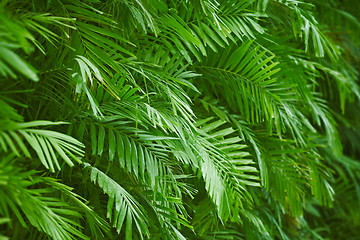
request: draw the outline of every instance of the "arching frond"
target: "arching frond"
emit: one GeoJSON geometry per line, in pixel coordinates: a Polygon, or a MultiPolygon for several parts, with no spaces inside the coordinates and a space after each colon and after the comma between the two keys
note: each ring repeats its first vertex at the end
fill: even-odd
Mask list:
{"type": "Polygon", "coordinates": [[[125,220],[125,238],[131,239],[133,234],[132,230],[136,228],[141,238],[148,235],[149,233],[147,225],[148,225],[147,221],[146,216],[143,211],[141,206],[135,198],[119,184],[104,173],[87,163],[85,163],[85,169],[89,169],[90,173],[91,180],[94,184],[98,184],[109,197],[108,201],[107,210],[107,217],[111,220],[112,224],[117,230],[119,233],[122,229],[125,220]],[[136,224],[133,229],[133,223],[136,224]]]}
{"type": "Polygon", "coordinates": [[[14,166],[12,160],[13,159],[12,155],[2,155],[0,177],[2,180],[0,186],[0,195],[1,203],[0,212],[8,217],[14,215],[21,224],[25,226],[29,223],[41,231],[52,237],[54,239],[90,239],[77,229],[81,226],[75,221],[81,217],[81,215],[66,203],[57,198],[53,197],[47,195],[53,191],[51,188],[33,188],[37,183],[41,182],[41,179],[34,178],[34,171],[24,172],[14,166]],[[26,217],[22,216],[22,212],[26,217]]]}
{"type": "Polygon", "coordinates": [[[56,167],[59,171],[61,168],[56,153],[60,155],[63,160],[70,166],[74,166],[73,162],[69,157],[79,163],[81,163],[80,157],[83,155],[84,151],[82,150],[83,144],[77,140],[67,135],[55,131],[39,129],[33,127],[67,124],[63,122],[37,121],[20,123],[5,120],[1,120],[1,124],[0,141],[2,149],[5,151],[11,150],[15,155],[20,156],[19,149],[27,157],[31,157],[31,155],[23,140],[24,138],[36,153],[42,164],[48,169],[54,172],[56,167]]]}

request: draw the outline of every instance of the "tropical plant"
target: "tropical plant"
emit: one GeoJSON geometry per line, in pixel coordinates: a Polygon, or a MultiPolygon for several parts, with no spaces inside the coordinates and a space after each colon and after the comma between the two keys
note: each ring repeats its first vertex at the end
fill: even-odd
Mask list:
{"type": "Polygon", "coordinates": [[[360,10],[356,1],[294,0],[184,0],[176,1],[154,0],[49,0],[15,1],[0,0],[0,239],[319,239],[357,239],[360,233],[360,163],[357,159],[360,155],[360,91],[358,82],[360,58],[360,10]]]}

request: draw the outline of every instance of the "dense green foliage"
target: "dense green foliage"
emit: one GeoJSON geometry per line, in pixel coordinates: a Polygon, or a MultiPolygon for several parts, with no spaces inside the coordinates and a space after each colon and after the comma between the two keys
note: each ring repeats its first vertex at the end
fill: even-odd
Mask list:
{"type": "Polygon", "coordinates": [[[180,0],[176,1],[156,0],[0,0],[0,239],[289,239],[358,239],[360,235],[360,114],[358,74],[360,63],[360,10],[356,0],[180,0]]]}

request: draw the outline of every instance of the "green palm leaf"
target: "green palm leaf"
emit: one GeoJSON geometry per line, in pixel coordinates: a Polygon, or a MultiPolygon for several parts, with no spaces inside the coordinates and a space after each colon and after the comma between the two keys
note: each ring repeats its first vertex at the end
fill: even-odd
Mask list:
{"type": "Polygon", "coordinates": [[[67,123],[62,122],[38,121],[19,123],[6,120],[1,120],[0,143],[4,151],[8,151],[8,147],[15,155],[20,156],[19,149],[27,157],[31,157],[31,155],[23,140],[25,138],[27,142],[36,153],[42,164],[48,169],[54,172],[56,167],[59,171],[61,168],[59,163],[57,154],[70,166],[74,166],[73,162],[69,157],[79,163],[81,163],[80,157],[83,155],[84,151],[82,150],[83,144],[68,135],[49,130],[36,129],[32,127],[59,125],[67,123]]]}
{"type": "Polygon", "coordinates": [[[113,225],[119,233],[122,229],[125,220],[125,239],[131,239],[133,234],[132,231],[134,222],[137,230],[141,237],[148,235],[147,221],[142,209],[137,200],[115,181],[105,174],[96,168],[86,163],[84,168],[89,169],[90,173],[91,180],[94,184],[98,184],[109,197],[108,202],[107,213],[107,217],[112,221],[112,225],[113,225]]]}

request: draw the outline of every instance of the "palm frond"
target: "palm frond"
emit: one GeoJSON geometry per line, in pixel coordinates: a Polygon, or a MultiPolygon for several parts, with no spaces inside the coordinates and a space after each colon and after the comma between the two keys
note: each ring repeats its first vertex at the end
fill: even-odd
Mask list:
{"type": "Polygon", "coordinates": [[[27,221],[39,230],[49,235],[54,239],[90,239],[78,230],[80,226],[75,220],[81,217],[79,213],[73,209],[66,203],[57,198],[53,197],[47,195],[53,191],[51,188],[30,188],[41,181],[41,179],[34,178],[34,171],[24,172],[21,171],[13,165],[13,155],[2,155],[0,178],[4,179],[0,187],[0,196],[2,204],[0,210],[7,217],[14,215],[23,226],[27,225],[27,221]],[[22,212],[26,218],[22,217],[22,212]]]}
{"type": "Polygon", "coordinates": [[[20,156],[20,151],[27,157],[31,157],[30,152],[23,139],[27,142],[36,153],[42,164],[48,169],[54,173],[55,169],[61,170],[57,154],[70,166],[74,166],[74,164],[70,157],[78,163],[81,163],[80,157],[82,156],[84,152],[82,148],[84,145],[77,140],[65,134],[54,131],[34,128],[35,127],[67,124],[64,122],[37,121],[20,123],[6,120],[1,120],[0,142],[2,149],[6,152],[10,149],[15,155],[20,156]]]}
{"type": "Polygon", "coordinates": [[[119,233],[122,229],[125,220],[125,238],[131,239],[133,235],[133,223],[135,223],[135,226],[141,238],[148,235],[149,231],[147,227],[148,223],[147,222],[146,217],[141,206],[135,198],[119,184],[104,173],[87,163],[84,163],[85,169],[89,169],[91,181],[95,184],[98,184],[109,197],[108,201],[107,210],[107,216],[110,220],[118,232],[119,233]]]}

